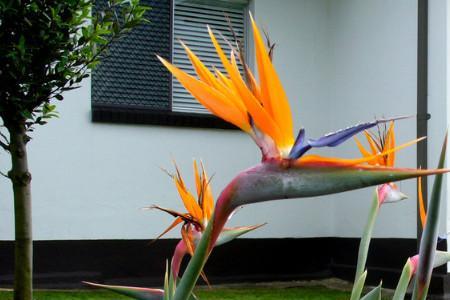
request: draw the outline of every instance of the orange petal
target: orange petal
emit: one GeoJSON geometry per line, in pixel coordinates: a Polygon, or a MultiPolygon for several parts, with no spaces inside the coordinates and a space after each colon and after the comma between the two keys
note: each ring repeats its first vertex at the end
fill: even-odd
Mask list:
{"type": "Polygon", "coordinates": [[[194,53],[181,41],[180,42],[181,44],[185,50],[196,72],[200,78],[200,79],[206,83],[211,86],[214,86],[215,77],[194,53]]]}
{"type": "Polygon", "coordinates": [[[203,163],[201,163],[202,169],[202,175],[201,180],[202,178],[203,195],[202,208],[204,215],[204,219],[209,220],[210,219],[213,211],[214,205],[214,200],[210,186],[210,183],[205,169],[203,165],[203,163]]]}
{"type": "Polygon", "coordinates": [[[225,55],[221,47],[210,28],[208,27],[209,34],[217,53],[233,84],[238,92],[248,111],[253,118],[256,124],[263,132],[272,137],[273,141],[279,141],[282,139],[282,135],[278,126],[268,112],[262,107],[260,102],[256,99],[243,80],[239,72],[236,71],[232,66],[230,62],[225,55]]]}
{"type": "Polygon", "coordinates": [[[373,138],[367,130],[365,130],[364,133],[371,149],[372,153],[375,154],[379,152],[382,152],[382,149],[379,149],[376,143],[373,138]]]}
{"type": "Polygon", "coordinates": [[[187,250],[190,255],[193,256],[195,249],[195,245],[193,237],[189,229],[189,226],[184,226],[181,231],[182,238],[186,245],[187,250]]]}
{"type": "Polygon", "coordinates": [[[248,122],[247,117],[244,113],[234,106],[230,100],[221,93],[171,64],[162,58],[158,57],[160,60],[166,67],[180,82],[198,101],[214,114],[228,122],[232,123],[246,132],[251,132],[250,124],[248,122]]]}
{"type": "Polygon", "coordinates": [[[197,196],[200,197],[201,193],[202,185],[200,176],[197,165],[197,163],[194,159],[193,163],[194,175],[196,184],[197,196]]]}
{"type": "Polygon", "coordinates": [[[254,36],[258,69],[258,73],[260,77],[263,103],[268,106],[268,110],[275,121],[278,125],[283,136],[283,140],[279,146],[284,147],[292,146],[294,140],[293,133],[293,126],[292,115],[286,94],[280,80],[267,52],[262,38],[253,17],[250,15],[254,36]]]}
{"type": "Polygon", "coordinates": [[[175,227],[179,224],[183,222],[183,219],[181,217],[177,217],[171,224],[169,227],[164,230],[161,234],[157,236],[154,240],[155,241],[159,239],[175,227]]]}
{"type": "Polygon", "coordinates": [[[419,208],[419,212],[421,223],[422,229],[425,228],[426,222],[426,212],[425,205],[423,197],[422,184],[422,178],[420,177],[418,177],[418,194],[419,208]]]}
{"type": "Polygon", "coordinates": [[[244,113],[247,115],[248,113],[244,103],[243,103],[238,91],[230,79],[229,79],[222,73],[219,70],[215,69],[215,71],[217,78],[217,89],[225,95],[231,100],[233,101],[236,106],[237,107],[244,113]]]}
{"type": "MultiPolygon", "coordinates": [[[[371,149],[371,150],[374,156],[375,155],[378,153],[383,152],[383,149],[380,149],[375,141],[366,129],[364,132],[364,133],[371,149]]],[[[378,164],[383,166],[385,165],[385,161],[383,156],[378,156],[376,159],[376,160],[378,164]]]]}
{"type": "Polygon", "coordinates": [[[194,197],[180,182],[177,178],[174,178],[174,181],[177,188],[179,194],[183,202],[185,207],[192,216],[192,217],[196,219],[197,221],[202,222],[203,218],[203,214],[201,209],[194,197]]]}
{"type": "MultiPolygon", "coordinates": [[[[391,122],[390,126],[388,130],[386,141],[385,141],[387,149],[391,149],[395,147],[395,139],[394,126],[394,122],[391,122]]],[[[387,166],[392,167],[394,166],[395,160],[395,152],[388,154],[387,157],[387,166]]]]}
{"type": "Polygon", "coordinates": [[[243,115],[247,115],[247,111],[238,94],[232,89],[226,88],[208,69],[194,53],[182,42],[181,43],[187,53],[189,58],[197,73],[201,80],[217,90],[223,94],[229,102],[231,102],[234,106],[240,110],[243,115]]]}
{"type": "Polygon", "coordinates": [[[250,83],[251,89],[255,97],[261,101],[262,97],[261,89],[256,80],[254,76],[248,68],[248,70],[247,75],[250,83]]]}
{"type": "MultiPolygon", "coordinates": [[[[364,158],[372,156],[374,155],[372,154],[365,149],[360,142],[355,136],[354,138],[356,143],[359,150],[363,156],[364,158]]],[[[374,160],[366,162],[369,163],[371,165],[375,165],[377,164],[377,160],[374,160]]]]}

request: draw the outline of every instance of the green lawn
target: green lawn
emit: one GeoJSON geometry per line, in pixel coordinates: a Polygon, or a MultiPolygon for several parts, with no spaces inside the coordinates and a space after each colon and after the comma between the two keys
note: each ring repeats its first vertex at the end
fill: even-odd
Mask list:
{"type": "MultiPolygon", "coordinates": [[[[340,300],[349,299],[350,293],[332,290],[321,287],[284,288],[268,288],[223,288],[207,290],[208,289],[201,289],[196,293],[201,300],[281,300],[315,300],[336,299],[340,300]]],[[[97,300],[108,300],[131,299],[107,292],[101,291],[81,291],[59,292],[37,291],[35,294],[35,300],[97,300]]],[[[0,292],[0,300],[12,300],[12,292],[0,292]]]]}

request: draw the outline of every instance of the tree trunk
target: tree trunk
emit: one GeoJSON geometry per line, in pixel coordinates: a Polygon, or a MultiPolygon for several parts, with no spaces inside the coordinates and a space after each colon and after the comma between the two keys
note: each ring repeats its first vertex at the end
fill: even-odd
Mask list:
{"type": "Polygon", "coordinates": [[[32,270],[33,266],[32,253],[32,230],[31,183],[31,175],[28,169],[28,163],[26,145],[29,139],[26,133],[24,121],[11,126],[7,126],[10,134],[10,150],[11,154],[12,168],[8,175],[12,181],[14,197],[15,229],[15,262],[14,291],[14,300],[32,300],[32,270]]]}

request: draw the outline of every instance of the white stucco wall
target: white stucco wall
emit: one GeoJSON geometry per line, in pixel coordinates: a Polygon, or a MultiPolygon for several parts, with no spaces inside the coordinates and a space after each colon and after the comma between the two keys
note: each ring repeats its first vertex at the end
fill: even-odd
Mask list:
{"type": "MultiPolygon", "coordinates": [[[[333,127],[338,128],[345,126],[349,120],[367,120],[375,117],[385,117],[416,114],[417,22],[417,1],[402,0],[398,1],[344,1],[330,1],[330,56],[329,99],[333,114],[331,118],[333,127]]],[[[374,231],[374,237],[401,237],[416,238],[416,184],[414,179],[400,183],[401,190],[411,198],[398,204],[383,206],[374,231]]],[[[359,237],[370,206],[373,188],[335,195],[334,208],[334,232],[336,236],[359,237]]],[[[396,133],[397,143],[402,143],[416,138],[416,123],[414,118],[396,123],[396,133]]],[[[408,167],[416,167],[416,151],[414,146],[397,153],[397,166],[408,167]]],[[[354,142],[350,141],[335,151],[342,155],[359,155],[354,142]]]]}
{"type": "MultiPolygon", "coordinates": [[[[57,104],[61,119],[51,121],[47,126],[37,129],[30,144],[30,167],[33,174],[33,201],[34,235],[36,240],[59,239],[149,239],[155,237],[171,222],[171,218],[163,213],[143,211],[139,208],[155,204],[182,210],[182,206],[171,181],[158,167],[171,168],[171,159],[176,158],[187,181],[193,187],[191,163],[193,158],[203,159],[210,174],[215,174],[212,184],[215,196],[237,172],[258,162],[260,155],[250,139],[241,132],[234,131],[114,124],[99,124],[90,122],[90,81],[86,80],[81,89],[66,95],[64,102],[57,104]]],[[[282,6],[269,5],[270,1],[262,1],[256,5],[255,16],[268,26],[273,37],[278,43],[276,64],[285,83],[295,112],[303,111],[304,125],[315,120],[295,98],[299,95],[303,95],[302,103],[312,102],[308,106],[309,111],[320,112],[319,106],[313,102],[320,90],[323,63],[318,59],[311,61],[324,46],[325,36],[321,33],[324,27],[321,23],[324,17],[323,2],[308,3],[308,11],[299,10],[299,1],[288,1],[282,6]],[[308,24],[308,30],[299,31],[296,25],[299,19],[308,24]],[[282,14],[289,14],[292,27],[286,27],[286,17],[282,14]],[[296,70],[297,63],[303,71],[296,70]],[[277,13],[274,18],[272,7],[277,13]],[[302,43],[305,39],[310,42],[302,43]]],[[[263,204],[244,209],[236,215],[234,224],[246,225],[269,222],[269,225],[249,236],[258,237],[309,236],[329,235],[329,216],[324,216],[321,223],[316,222],[318,215],[331,214],[325,200],[310,200],[263,204]]],[[[11,190],[6,180],[1,180],[0,189],[0,221],[0,240],[13,240],[13,224],[11,190]]],[[[8,157],[2,154],[0,163],[6,171],[8,164],[8,157]]],[[[166,237],[178,237],[179,232],[175,231],[166,237]]],[[[316,130],[318,126],[307,126],[316,130]]]]}
{"type": "MultiPolygon", "coordinates": [[[[176,159],[188,183],[193,186],[191,164],[193,158],[202,158],[210,174],[215,174],[212,184],[215,196],[238,171],[258,162],[260,155],[250,139],[241,132],[210,129],[194,129],[154,126],[91,123],[90,118],[90,81],[86,79],[82,88],[69,94],[58,106],[61,117],[43,128],[38,128],[30,145],[30,158],[33,175],[33,209],[35,238],[39,240],[56,239],[151,239],[162,231],[171,221],[170,217],[158,212],[140,211],[141,207],[155,204],[182,210],[182,205],[170,180],[158,167],[171,168],[171,158],[176,159]]],[[[253,0],[252,5],[256,19],[261,26],[268,29],[272,40],[276,41],[275,64],[291,102],[296,128],[304,125],[309,136],[314,137],[377,116],[391,116],[416,113],[416,80],[417,2],[408,0],[389,1],[323,0],[253,0]]],[[[266,222],[270,224],[247,237],[273,237],[360,236],[373,190],[367,190],[311,199],[266,203],[244,208],[233,219],[233,224],[246,225],[266,222]]],[[[375,237],[416,237],[415,180],[399,184],[411,198],[403,203],[383,207],[375,232],[375,237]]],[[[0,240],[13,240],[13,224],[11,194],[9,183],[0,179],[0,240]]],[[[416,123],[413,119],[397,123],[398,143],[415,138],[416,123]]],[[[352,140],[342,147],[321,151],[331,155],[351,157],[359,156],[352,140]]],[[[398,154],[398,166],[415,166],[415,148],[411,147],[398,154]]],[[[0,156],[0,163],[6,171],[9,159],[5,154],[0,156]]],[[[178,232],[174,231],[169,237],[178,237],[178,232]]],[[[431,143],[430,154],[435,149],[431,143]]]]}

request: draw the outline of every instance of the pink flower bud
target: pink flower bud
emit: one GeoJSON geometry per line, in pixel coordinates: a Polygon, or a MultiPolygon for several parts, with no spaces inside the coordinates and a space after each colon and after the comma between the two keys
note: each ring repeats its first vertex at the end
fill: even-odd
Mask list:
{"type": "Polygon", "coordinates": [[[379,202],[379,206],[380,206],[384,203],[388,203],[397,202],[403,200],[407,198],[407,196],[401,192],[400,191],[395,183],[390,182],[392,183],[387,183],[377,187],[378,198],[379,202]]]}

